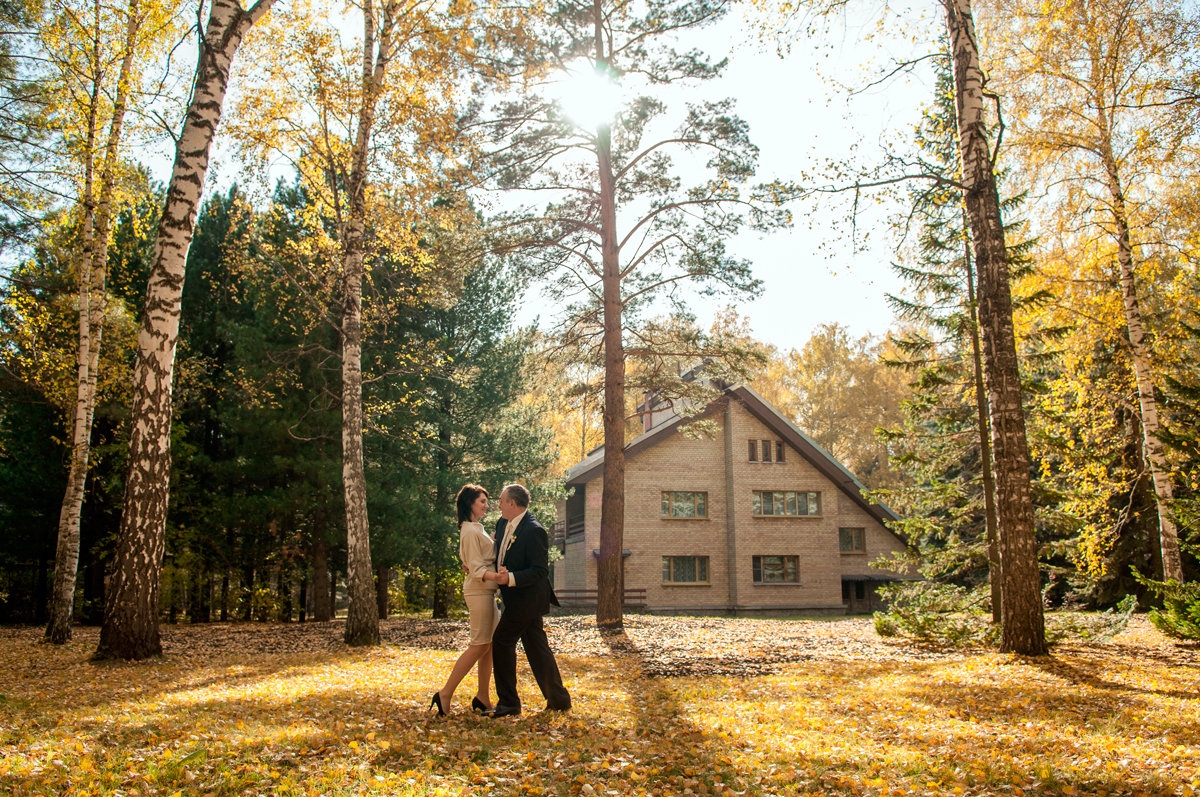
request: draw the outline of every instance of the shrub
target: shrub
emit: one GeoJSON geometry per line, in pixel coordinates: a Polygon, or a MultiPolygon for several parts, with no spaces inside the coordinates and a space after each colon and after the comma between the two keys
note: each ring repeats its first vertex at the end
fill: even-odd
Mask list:
{"type": "Polygon", "coordinates": [[[1200,640],[1200,583],[1196,582],[1179,583],[1172,580],[1164,583],[1158,582],[1150,582],[1163,599],[1163,608],[1150,610],[1149,618],[1153,625],[1166,635],[1176,639],[1194,641],[1200,640]]]}
{"type": "Polygon", "coordinates": [[[977,591],[969,591],[957,586],[922,581],[896,583],[880,588],[880,594],[888,603],[888,611],[875,613],[875,629],[882,636],[907,636],[924,643],[960,647],[972,644],[995,644],[998,631],[990,624],[990,617],[978,611],[986,596],[977,591]]]}
{"type": "Polygon", "coordinates": [[[1075,639],[1092,642],[1107,642],[1127,628],[1130,617],[1138,605],[1135,595],[1127,594],[1115,607],[1101,613],[1085,614],[1074,612],[1055,614],[1047,616],[1045,634],[1047,641],[1053,644],[1066,639],[1075,639]]]}

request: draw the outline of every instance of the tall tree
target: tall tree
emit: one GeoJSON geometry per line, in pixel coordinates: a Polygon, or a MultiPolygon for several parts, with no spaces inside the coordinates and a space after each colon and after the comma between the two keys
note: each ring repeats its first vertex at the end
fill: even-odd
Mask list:
{"type": "Polygon", "coordinates": [[[172,400],[171,391],[185,265],[209,160],[209,151],[220,119],[232,61],[246,31],[266,14],[275,0],[259,0],[247,11],[235,0],[213,0],[206,25],[198,37],[199,59],[184,124],[177,143],[174,165],[159,226],[143,311],[133,395],[129,462],[124,506],[113,574],[106,593],[105,612],[96,658],[144,659],[162,652],[158,626],[158,598],[169,491],[172,400]]]}
{"type": "Polygon", "coordinates": [[[80,519],[88,468],[103,328],[110,226],[112,222],[124,120],[135,77],[135,61],[158,43],[169,27],[136,0],[132,0],[110,20],[97,1],[81,14],[67,5],[43,33],[47,40],[46,49],[64,87],[75,87],[73,104],[84,125],[81,138],[71,147],[82,168],[82,188],[79,200],[81,219],[80,249],[77,257],[78,311],[77,380],[75,407],[70,421],[71,449],[68,479],[59,521],[54,583],[45,638],[58,645],[69,640],[79,555],[80,519]],[[122,35],[109,37],[104,27],[123,19],[122,35]],[[153,30],[149,37],[142,32],[147,25],[153,30]],[[110,67],[118,65],[114,76],[110,67]]]}
{"type": "MultiPolygon", "coordinates": [[[[1001,649],[1028,655],[1039,655],[1047,651],[1033,512],[1029,454],[1016,349],[1008,251],[996,176],[996,163],[992,145],[992,127],[987,108],[989,100],[970,0],[941,0],[952,67],[960,173],[953,186],[962,193],[974,256],[982,355],[987,392],[995,468],[1003,586],[1001,649]]],[[[797,0],[798,7],[822,16],[842,12],[848,5],[846,0],[797,0]]],[[[944,183],[944,177],[921,170],[917,175],[903,174],[883,181],[890,184],[916,176],[944,183]]]]}
{"type": "Polygon", "coordinates": [[[1143,241],[1156,235],[1147,227],[1158,212],[1158,176],[1195,155],[1200,106],[1194,89],[1200,77],[1200,50],[1195,43],[1200,32],[1200,16],[1190,4],[1166,0],[1074,0],[1051,7],[1013,2],[996,3],[1000,34],[995,52],[1000,81],[1015,110],[1016,143],[1031,176],[1066,186],[1053,201],[1076,222],[1082,213],[1091,220],[1079,243],[1108,248],[1115,266],[1112,284],[1121,298],[1128,351],[1134,377],[1145,462],[1156,499],[1163,578],[1181,581],[1183,577],[1177,528],[1172,509],[1174,485],[1161,439],[1162,425],[1156,387],[1153,338],[1144,309],[1148,282],[1142,282],[1143,241]]]}
{"type": "Polygon", "coordinates": [[[1029,456],[1015,339],[1008,253],[986,111],[985,76],[981,67],[971,0],[944,0],[954,77],[962,188],[973,243],[976,268],[978,309],[996,473],[997,511],[1000,528],[1002,595],[1001,649],[1026,655],[1042,655],[1047,651],[1034,522],[1029,456]]]}
{"type": "MultiPolygon", "coordinates": [[[[917,476],[914,485],[888,497],[909,510],[903,524],[915,528],[911,537],[926,556],[935,547],[934,561],[926,563],[926,573],[934,578],[972,570],[978,557],[978,515],[982,515],[993,621],[1000,624],[1002,605],[999,545],[987,399],[983,381],[982,356],[975,297],[974,266],[961,195],[937,185],[911,190],[912,212],[905,226],[915,219],[920,226],[913,262],[893,266],[912,291],[905,297],[889,295],[889,301],[899,320],[917,327],[891,336],[897,352],[887,361],[913,375],[914,398],[906,404],[906,429],[888,433],[906,441],[905,463],[917,476]],[[927,522],[931,516],[939,519],[935,533],[927,522]],[[958,551],[947,541],[962,541],[958,551]]],[[[952,181],[958,166],[954,95],[948,59],[938,72],[934,103],[924,114],[917,133],[919,151],[927,169],[952,181]]]]}
{"type": "MultiPolygon", "coordinates": [[[[499,187],[557,192],[562,200],[508,221],[512,247],[529,247],[532,275],[554,278],[559,296],[585,297],[568,306],[565,336],[572,346],[601,353],[604,373],[604,467],[598,583],[597,623],[619,628],[623,609],[624,448],[626,432],[626,357],[646,355],[647,361],[690,360],[690,365],[713,353],[712,371],[722,355],[706,349],[687,322],[637,326],[637,315],[656,294],[669,293],[676,309],[683,311],[674,289],[687,281],[738,294],[758,289],[746,263],[728,255],[724,242],[749,221],[765,226],[784,222],[767,195],[742,193],[739,187],[753,177],[757,155],[744,122],[732,114],[731,101],[691,104],[676,130],[657,137],[668,106],[652,94],[653,87],[715,78],[723,68],[696,51],[678,52],[679,37],[721,19],[732,4],[723,0],[655,0],[637,5],[603,0],[575,1],[537,10],[527,26],[529,66],[541,89],[500,107],[494,163],[499,187]],[[678,174],[680,156],[707,175],[702,181],[686,186],[678,174]],[[553,101],[555,91],[580,100],[573,109],[553,101]],[[606,108],[605,97],[618,92],[627,98],[606,108]]],[[[669,396],[672,386],[661,382],[657,387],[669,396]]],[[[647,371],[664,377],[665,367],[647,371]]]]}
{"type": "Polygon", "coordinates": [[[473,42],[464,29],[472,11],[456,4],[445,10],[426,0],[367,0],[357,7],[362,23],[357,56],[337,43],[342,20],[305,11],[293,12],[283,20],[303,32],[280,47],[277,39],[259,41],[272,52],[272,65],[263,75],[262,91],[270,103],[247,102],[238,115],[247,154],[261,160],[278,153],[297,164],[307,189],[331,224],[336,243],[341,306],[337,326],[341,336],[343,475],[347,532],[349,606],[345,637],[348,644],[376,644],[380,637],[371,559],[366,477],[363,454],[363,283],[372,261],[386,252],[422,269],[416,220],[429,213],[443,181],[440,166],[459,142],[453,134],[455,81],[473,42]],[[280,93],[280,86],[296,86],[298,94],[280,93]]]}

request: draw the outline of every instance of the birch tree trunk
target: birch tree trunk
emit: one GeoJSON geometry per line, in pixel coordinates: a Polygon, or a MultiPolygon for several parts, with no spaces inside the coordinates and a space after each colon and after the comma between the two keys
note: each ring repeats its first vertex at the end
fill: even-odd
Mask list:
{"type": "Polygon", "coordinates": [[[171,458],[172,381],[186,259],[193,233],[212,143],[221,116],[232,60],[246,31],[268,11],[274,0],[260,0],[247,12],[234,0],[212,0],[207,26],[203,32],[193,91],[177,146],[173,170],[156,239],[139,335],[131,413],[131,434],[124,500],[112,576],[106,590],[104,619],[95,658],[141,659],[161,654],[158,619],[161,567],[164,550],[171,458]]]}
{"type": "Polygon", "coordinates": [[[953,65],[964,199],[974,243],[978,285],[979,316],[994,452],[1003,598],[1001,650],[1027,655],[1044,655],[1046,650],[1030,478],[1030,459],[1027,445],[1016,350],[1005,236],[984,114],[984,76],[981,69],[970,0],[944,0],[953,65]]]}
{"type": "MultiPolygon", "coordinates": [[[[1097,90],[1099,148],[1111,201],[1110,208],[1116,234],[1120,287],[1135,379],[1143,437],[1142,443],[1154,490],[1159,524],[1159,542],[1164,580],[1174,580],[1181,583],[1184,581],[1177,529],[1173,514],[1173,486],[1163,444],[1159,438],[1160,424],[1151,368],[1150,352],[1134,279],[1135,263],[1129,217],[1118,163],[1113,151],[1111,130],[1103,103],[1098,102],[1101,95],[1097,90]]],[[[1098,60],[1093,52],[1093,82],[1100,80],[1098,60]]]]}
{"type": "Polygon", "coordinates": [[[364,268],[365,193],[370,142],[378,97],[383,87],[388,63],[391,57],[391,40],[395,19],[396,3],[384,4],[382,25],[376,30],[373,2],[367,0],[363,8],[364,34],[362,61],[362,99],[358,119],[350,173],[347,180],[347,216],[343,229],[343,297],[342,331],[343,473],[347,528],[347,572],[348,608],[344,639],[350,645],[379,644],[380,635],[371,560],[363,449],[362,383],[361,361],[362,339],[362,287],[364,268]]]}
{"type": "Polygon", "coordinates": [[[93,46],[97,72],[92,99],[86,154],[84,203],[83,243],[79,281],[79,309],[77,371],[77,395],[73,419],[72,446],[67,486],[60,513],[54,575],[45,640],[55,644],[63,644],[71,638],[73,603],[79,560],[81,514],[86,484],[102,337],[109,235],[116,163],[128,93],[128,86],[140,18],[136,0],[129,3],[124,55],[121,64],[100,177],[100,195],[98,203],[94,201],[93,159],[97,122],[100,83],[98,34],[93,46]]]}
{"type": "MultiPolygon", "coordinates": [[[[616,226],[615,181],[611,157],[611,126],[604,123],[597,132],[597,156],[600,187],[604,344],[604,408],[603,412],[604,460],[599,557],[597,564],[597,625],[604,629],[618,631],[623,627],[623,552],[625,454],[624,445],[625,361],[622,336],[622,315],[621,278],[616,226]]],[[[594,0],[596,61],[603,67],[609,64],[604,45],[602,0],[594,0]]]]}

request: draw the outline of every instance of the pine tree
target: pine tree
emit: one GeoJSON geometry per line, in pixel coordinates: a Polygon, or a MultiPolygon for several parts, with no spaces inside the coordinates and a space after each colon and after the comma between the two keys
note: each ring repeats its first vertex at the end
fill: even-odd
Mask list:
{"type": "MultiPolygon", "coordinates": [[[[597,622],[604,627],[621,627],[623,594],[624,458],[628,356],[646,355],[646,374],[667,375],[680,360],[702,361],[706,354],[678,299],[671,300],[682,317],[654,325],[638,323],[638,314],[655,296],[672,295],[680,283],[745,295],[758,289],[748,264],[729,255],[725,242],[748,222],[768,227],[786,219],[775,207],[776,192],[740,190],[754,174],[757,152],[729,100],[691,104],[675,130],[659,137],[668,109],[654,94],[654,86],[702,81],[719,75],[724,63],[713,63],[700,53],[677,50],[679,34],[719,21],[733,4],[722,0],[655,0],[637,5],[596,0],[536,8],[526,28],[527,41],[521,73],[540,82],[539,89],[498,108],[492,164],[498,188],[552,190],[561,198],[543,210],[506,219],[507,247],[525,248],[530,277],[552,279],[558,298],[571,297],[563,324],[568,345],[604,363],[604,479],[598,576],[597,622]],[[566,93],[597,107],[616,91],[627,93],[619,108],[566,109],[547,95],[546,85],[558,80],[566,93]],[[681,159],[708,171],[704,180],[685,186],[679,177],[681,159]]],[[[685,383],[677,378],[656,385],[667,396],[675,389],[699,389],[704,380],[685,383]]]]}

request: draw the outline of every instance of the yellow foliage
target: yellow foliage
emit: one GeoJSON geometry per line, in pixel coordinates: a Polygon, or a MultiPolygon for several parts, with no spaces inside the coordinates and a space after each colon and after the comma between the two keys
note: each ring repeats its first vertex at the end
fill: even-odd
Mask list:
{"type": "MultiPolygon", "coordinates": [[[[449,719],[427,712],[429,694],[441,683],[466,639],[466,623],[395,619],[382,623],[384,647],[351,650],[340,643],[340,628],[327,624],[164,627],[165,659],[142,664],[90,664],[97,630],[82,628],[65,647],[39,646],[39,629],[13,629],[0,637],[0,661],[7,676],[0,708],[0,790],[14,795],[112,793],[366,794],[737,795],[816,794],[1125,795],[1194,794],[1200,782],[1198,653],[1169,643],[1139,617],[1113,643],[1064,645],[1053,658],[1029,659],[987,652],[941,653],[908,648],[876,638],[866,618],[829,622],[632,616],[622,638],[601,638],[590,618],[552,618],[547,626],[575,704],[569,715],[541,715],[535,702],[519,719],[488,721],[468,711],[469,689],[456,693],[449,719]]],[[[536,685],[522,667],[522,694],[537,695],[536,685]]]]}

